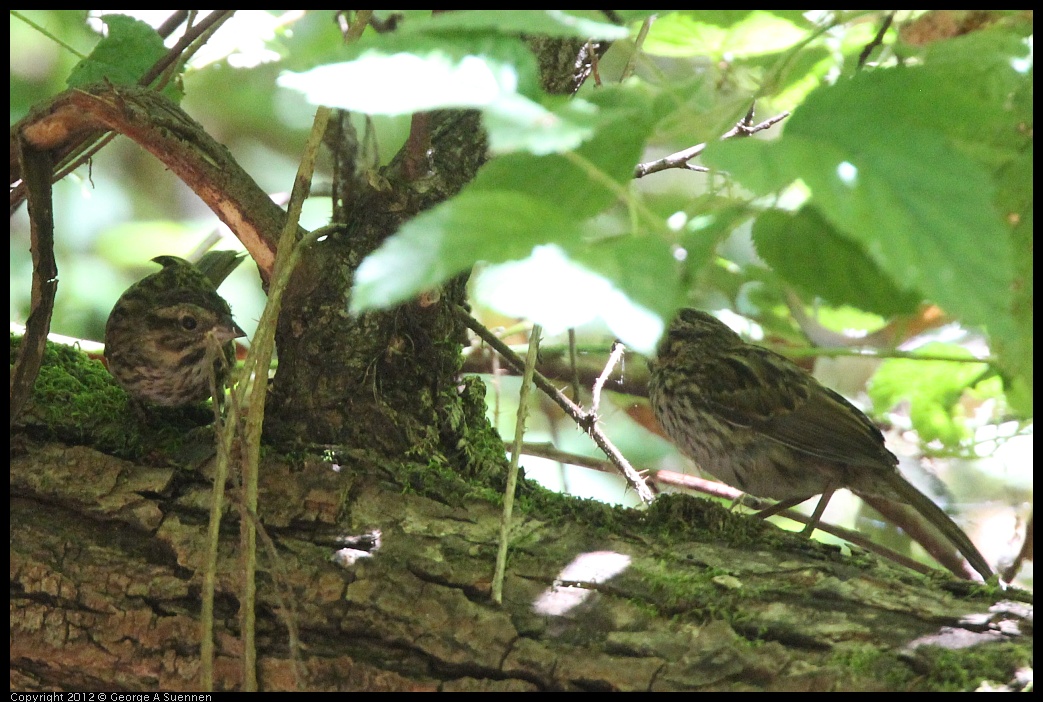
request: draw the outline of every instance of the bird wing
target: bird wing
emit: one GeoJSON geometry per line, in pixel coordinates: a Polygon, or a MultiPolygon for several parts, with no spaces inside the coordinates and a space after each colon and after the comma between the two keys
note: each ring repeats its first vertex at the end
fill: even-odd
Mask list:
{"type": "Polygon", "coordinates": [[[705,400],[720,417],[738,426],[752,430],[765,437],[807,455],[855,466],[862,465],[880,468],[884,465],[895,466],[897,461],[884,445],[882,434],[864,415],[839,394],[821,385],[798,366],[769,350],[753,346],[746,346],[728,353],[725,363],[713,365],[714,380],[709,378],[700,387],[711,391],[705,400]]]}

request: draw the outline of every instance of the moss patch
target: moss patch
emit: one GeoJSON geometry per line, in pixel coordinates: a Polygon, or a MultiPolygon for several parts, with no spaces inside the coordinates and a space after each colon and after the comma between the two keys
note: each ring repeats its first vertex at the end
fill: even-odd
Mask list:
{"type": "MultiPolygon", "coordinates": [[[[36,380],[31,397],[16,425],[38,438],[80,445],[90,445],[106,453],[131,460],[138,460],[154,452],[177,454],[192,431],[209,424],[213,416],[208,404],[178,409],[157,408],[142,411],[131,406],[130,398],[115,382],[102,363],[76,348],[48,342],[39,375],[36,380]]],[[[16,358],[22,338],[11,335],[10,358],[16,358]]]]}

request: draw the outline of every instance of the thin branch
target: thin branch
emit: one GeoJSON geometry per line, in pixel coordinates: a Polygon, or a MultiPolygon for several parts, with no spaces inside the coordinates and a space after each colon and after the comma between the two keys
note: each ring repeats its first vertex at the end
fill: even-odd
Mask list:
{"type": "Polygon", "coordinates": [[[509,466],[500,526],[499,542],[491,591],[492,600],[497,604],[502,604],[502,591],[505,572],[511,519],[517,482],[520,452],[518,447],[523,443],[529,388],[535,368],[542,328],[537,323],[533,328],[529,340],[529,346],[524,364],[524,371],[519,393],[519,401],[516,417],[515,433],[509,466]]]}
{"type": "Polygon", "coordinates": [[[635,167],[634,177],[639,178],[668,169],[678,168],[706,173],[709,169],[703,166],[690,165],[689,161],[702,153],[706,149],[707,143],[702,143],[679,151],[657,160],[640,164],[635,167]]]}
{"type": "Polygon", "coordinates": [[[431,144],[430,114],[422,111],[412,114],[410,130],[405,147],[404,167],[403,168],[405,177],[410,181],[416,181],[427,176],[431,169],[431,160],[430,156],[431,144]]]}
{"type": "MultiPolygon", "coordinates": [[[[640,178],[653,173],[675,168],[704,172],[709,171],[707,167],[691,165],[689,161],[699,155],[705,150],[707,143],[702,143],[674,153],[657,160],[639,164],[635,167],[634,178],[640,178]]],[[[756,125],[752,125],[753,113],[752,105],[747,114],[730,130],[722,136],[721,140],[739,137],[746,137],[770,128],[791,115],[787,110],[756,125]]]]}
{"type": "Polygon", "coordinates": [[[636,58],[640,55],[642,47],[652,24],[657,16],[653,15],[645,19],[634,42],[634,48],[620,76],[620,82],[624,81],[632,75],[636,66],[636,58]]]}
{"type": "Polygon", "coordinates": [[[110,130],[126,135],[163,162],[204,201],[244,244],[266,280],[270,277],[275,255],[275,242],[287,216],[237,163],[226,148],[220,144],[178,106],[155,91],[137,86],[119,87],[97,83],[84,89],[70,89],[37,108],[12,128],[12,135],[20,133],[38,149],[62,151],[85,135],[95,136],[102,131],[110,130]]]}
{"type": "Polygon", "coordinates": [[[622,343],[617,341],[613,345],[611,353],[602,373],[599,375],[593,386],[592,401],[590,413],[596,416],[599,408],[600,402],[601,392],[609,375],[619,362],[626,348],[622,343]]]}
{"type": "Polygon", "coordinates": [[[165,70],[179,61],[187,60],[183,55],[190,45],[206,35],[200,45],[208,39],[210,35],[234,14],[235,10],[214,10],[196,25],[187,28],[185,34],[139,79],[138,84],[142,86],[148,86],[165,70]]]}
{"type": "MultiPolygon", "coordinates": [[[[235,10],[221,10],[213,12],[195,27],[189,27],[184,36],[155,63],[143,76],[139,81],[139,85],[148,85],[166,69],[173,65],[179,60],[187,60],[183,54],[193,41],[200,47],[218,27],[233,14],[235,10]]],[[[52,154],[56,164],[51,182],[57,182],[82,165],[89,162],[90,158],[114,138],[113,134],[106,134],[99,138],[95,134],[87,133],[80,136],[52,154]]],[[[188,15],[187,11],[177,11],[156,31],[163,37],[169,36],[188,15]]],[[[19,207],[25,195],[24,185],[19,185],[12,188],[9,194],[9,208],[11,212],[19,207]]]]}
{"type": "Polygon", "coordinates": [[[891,26],[895,17],[896,11],[892,11],[884,20],[880,29],[872,41],[867,44],[859,56],[855,70],[860,71],[864,66],[870,55],[875,48],[882,45],[886,33],[891,26]]]}
{"type": "Polygon", "coordinates": [[[52,171],[50,156],[47,152],[33,148],[19,132],[17,143],[18,157],[28,198],[31,231],[33,270],[31,297],[31,309],[18,355],[10,373],[10,420],[12,426],[27,402],[41,368],[53,311],[58,280],[58,276],[54,253],[54,218],[51,181],[52,171]]]}
{"type": "MultiPolygon", "coordinates": [[[[543,374],[533,371],[533,383],[560,406],[592,439],[595,443],[609,458],[636,491],[643,502],[650,503],[654,498],[654,493],[642,477],[628,462],[600,429],[594,415],[585,411],[561,392],[543,374]]],[[[518,372],[524,372],[525,363],[511,349],[461,307],[457,306],[455,310],[462,322],[498,353],[511,366],[518,372]]]]}
{"type": "MultiPolygon", "coordinates": [[[[298,168],[287,209],[287,215],[280,238],[267,302],[244,365],[244,378],[254,380],[238,390],[240,403],[248,407],[245,419],[242,472],[244,479],[244,503],[248,511],[256,514],[258,503],[258,471],[262,430],[267,392],[266,376],[273,357],[275,329],[285,290],[305,244],[299,222],[302,207],[308,195],[320,146],[331,114],[331,108],[321,107],[316,110],[311,131],[298,168]]],[[[242,532],[242,546],[244,553],[244,594],[239,602],[243,613],[244,689],[256,690],[255,611],[256,530],[252,522],[244,520],[245,528],[242,532]]]]}
{"type": "MultiPolygon", "coordinates": [[[[650,479],[662,486],[670,486],[697,493],[731,501],[756,511],[769,507],[774,503],[742,492],[722,483],[672,471],[661,470],[651,474],[650,479]]],[[[820,521],[816,528],[922,574],[931,574],[935,569],[889,548],[875,543],[861,533],[820,521]]],[[[525,454],[608,473],[617,472],[616,468],[608,461],[566,452],[546,443],[523,443],[521,450],[525,454]]],[[[772,516],[781,517],[803,524],[809,523],[809,517],[793,509],[786,509],[772,516]]],[[[509,443],[505,449],[511,450],[509,443]]]]}

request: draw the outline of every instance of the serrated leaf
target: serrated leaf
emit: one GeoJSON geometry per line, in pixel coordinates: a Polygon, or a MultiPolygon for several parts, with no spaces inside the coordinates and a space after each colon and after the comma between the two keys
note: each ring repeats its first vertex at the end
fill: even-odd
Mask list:
{"type": "Polygon", "coordinates": [[[578,235],[579,223],[541,200],[516,192],[467,189],[455,198],[417,215],[364,260],[356,273],[350,308],[355,312],[398,304],[468,269],[477,261],[499,262],[528,256],[536,245],[552,241],[567,240],[578,235]]]}
{"type": "Polygon", "coordinates": [[[405,23],[400,31],[404,33],[440,33],[481,30],[509,34],[521,34],[611,41],[625,39],[629,34],[628,28],[581,16],[572,11],[550,10],[472,10],[465,12],[437,14],[424,22],[405,23]]]}
{"type": "MultiPolygon", "coordinates": [[[[842,233],[861,245],[878,266],[902,289],[918,293],[943,305],[948,311],[999,333],[1012,327],[1008,315],[1012,274],[1012,255],[1009,234],[994,206],[995,184],[983,168],[934,131],[912,125],[903,117],[918,109],[926,113],[950,108],[933,102],[937,94],[921,80],[906,82],[899,79],[910,71],[878,71],[814,92],[789,120],[782,138],[771,144],[749,140],[710,144],[703,156],[704,162],[730,170],[734,177],[758,192],[770,192],[799,177],[811,189],[814,206],[842,233]]],[[[965,116],[973,120],[977,110],[965,116]]]]}
{"type": "Polygon", "coordinates": [[[885,317],[913,312],[921,300],[916,294],[901,290],[886,276],[882,274],[874,261],[868,257],[862,247],[841,235],[813,208],[806,207],[794,214],[776,210],[763,212],[754,224],[752,234],[758,254],[783,278],[809,296],[818,296],[835,305],[850,305],[885,317]]]}
{"type": "Polygon", "coordinates": [[[625,294],[616,283],[572,258],[559,246],[551,244],[536,247],[528,258],[485,268],[477,275],[474,286],[474,296],[484,304],[505,314],[526,318],[543,325],[548,334],[556,334],[601,318],[624,343],[643,353],[651,353],[664,325],[661,317],[625,294]]]}
{"type": "MultiPolygon", "coordinates": [[[[108,29],[107,36],[100,40],[89,56],[79,62],[72,70],[67,80],[69,88],[82,87],[107,80],[114,85],[136,85],[145,72],[167,53],[160,35],[147,23],[125,15],[106,15],[101,17],[108,29]]],[[[177,86],[177,81],[172,81],[164,90],[164,94],[176,100],[180,99],[182,92],[177,86]]]]}

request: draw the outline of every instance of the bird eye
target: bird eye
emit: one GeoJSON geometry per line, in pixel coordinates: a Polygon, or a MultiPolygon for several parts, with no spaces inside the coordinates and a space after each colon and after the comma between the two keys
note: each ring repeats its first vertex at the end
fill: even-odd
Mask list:
{"type": "Polygon", "coordinates": [[[195,329],[198,325],[197,321],[194,316],[185,314],[180,321],[182,327],[186,330],[191,331],[195,329]]]}

